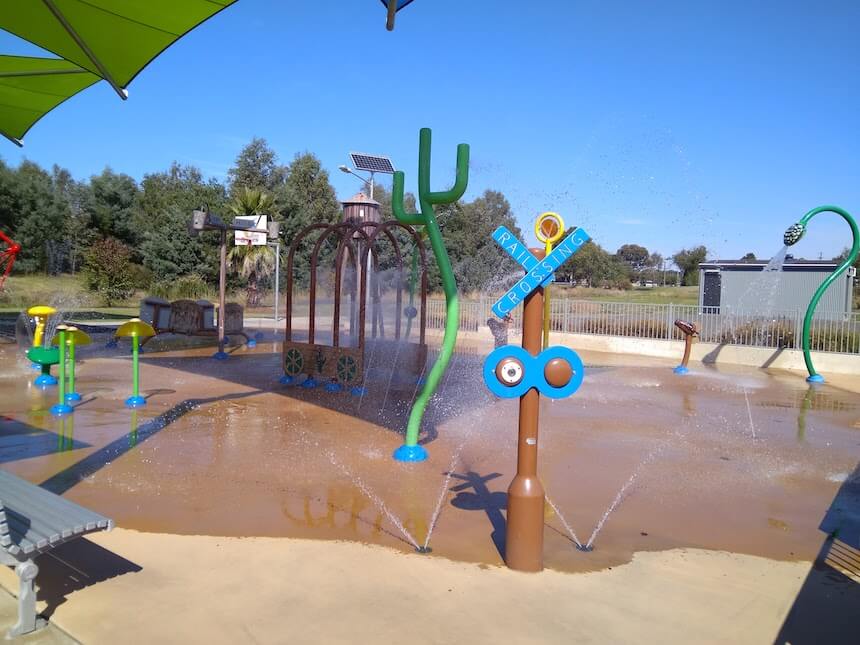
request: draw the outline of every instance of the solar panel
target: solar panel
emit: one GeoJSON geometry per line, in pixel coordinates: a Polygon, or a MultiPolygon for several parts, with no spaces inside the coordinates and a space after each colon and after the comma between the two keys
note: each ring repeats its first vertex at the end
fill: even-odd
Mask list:
{"type": "Polygon", "coordinates": [[[392,174],[396,171],[391,161],[388,157],[351,152],[350,157],[355,168],[364,171],[392,174]]]}

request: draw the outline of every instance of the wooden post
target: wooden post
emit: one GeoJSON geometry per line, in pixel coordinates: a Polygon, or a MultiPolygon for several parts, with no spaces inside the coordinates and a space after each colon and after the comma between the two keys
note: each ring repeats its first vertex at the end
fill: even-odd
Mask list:
{"type": "Polygon", "coordinates": [[[226,296],[226,255],[227,235],[226,230],[221,230],[220,258],[219,279],[219,301],[218,324],[218,350],[219,354],[224,354],[225,338],[225,318],[226,296]]]}
{"type": "MultiPolygon", "coordinates": [[[[539,404],[540,396],[537,389],[531,388],[520,398],[518,440],[517,472],[508,490],[505,558],[508,568],[528,572],[542,571],[544,511],[544,491],[537,474],[539,404]]],[[[536,356],[541,352],[543,328],[543,289],[539,287],[524,298],[522,346],[530,355],[536,356]]],[[[531,252],[539,261],[545,257],[544,249],[532,248],[531,252]]]]}

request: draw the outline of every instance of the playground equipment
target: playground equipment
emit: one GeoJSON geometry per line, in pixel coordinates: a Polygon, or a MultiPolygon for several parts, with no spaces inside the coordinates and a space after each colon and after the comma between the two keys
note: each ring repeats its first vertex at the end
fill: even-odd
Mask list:
{"type": "Polygon", "coordinates": [[[2,290],[6,279],[11,272],[13,266],[18,254],[21,250],[21,246],[12,240],[0,230],[0,241],[4,246],[0,248],[0,290],[2,290]]]}
{"type": "Polygon", "coordinates": [[[56,344],[58,351],[58,377],[59,383],[58,394],[59,402],[50,408],[50,413],[56,416],[61,416],[72,413],[75,410],[68,403],[66,397],[66,367],[68,346],[67,333],[69,328],[65,325],[58,325],[57,330],[56,344]]]}
{"type": "MultiPolygon", "coordinates": [[[[71,401],[78,401],[82,398],[80,394],[75,391],[75,350],[76,346],[91,345],[91,339],[89,335],[81,330],[73,326],[59,326],[58,331],[62,328],[64,329],[65,339],[67,348],[68,392],[66,392],[64,398],[66,402],[71,401]]],[[[63,362],[61,350],[60,367],[59,366],[60,374],[61,392],[63,389],[63,377],[65,361],[63,362]]],[[[52,345],[60,345],[62,335],[59,334],[54,337],[52,345]]]]}
{"type": "Polygon", "coordinates": [[[307,388],[317,387],[323,379],[327,391],[336,392],[350,386],[352,394],[361,394],[365,388],[364,378],[370,367],[366,362],[368,344],[365,337],[368,285],[371,299],[371,339],[373,354],[387,361],[392,370],[419,375],[426,361],[427,349],[425,341],[427,277],[426,272],[426,252],[419,236],[412,228],[397,221],[375,222],[350,220],[342,223],[309,225],[297,234],[289,249],[287,263],[287,284],[285,333],[282,383],[291,385],[300,374],[307,375],[300,385],[307,388]],[[393,233],[398,230],[405,232],[414,243],[421,269],[419,343],[408,343],[401,340],[402,317],[410,321],[414,308],[403,307],[403,292],[406,284],[403,259],[400,244],[393,233]],[[311,252],[307,341],[295,338],[292,326],[294,302],[295,256],[300,245],[314,232],[317,236],[311,252]],[[335,242],[331,338],[329,343],[320,342],[317,336],[316,322],[319,257],[326,241],[335,242]],[[394,252],[395,272],[394,334],[392,339],[386,339],[380,272],[380,236],[388,240],[394,252]],[[345,289],[349,294],[349,318],[345,345],[341,329],[342,293],[345,289]]]}
{"type": "MultiPolygon", "coordinates": [[[[213,337],[218,335],[219,331],[214,318],[214,306],[209,301],[203,300],[195,301],[184,299],[171,302],[149,297],[141,302],[139,319],[151,325],[157,335],[166,333],[187,335],[213,337]]],[[[231,335],[243,336],[250,347],[251,342],[244,330],[244,309],[242,305],[228,302],[224,306],[223,327],[225,343],[231,335]]],[[[142,348],[154,335],[143,339],[141,343],[142,348]]]]}
{"type": "Polygon", "coordinates": [[[418,201],[420,213],[406,213],[404,206],[404,174],[401,170],[394,173],[392,192],[392,212],[400,223],[412,226],[423,226],[429,239],[440,273],[446,300],[446,322],[440,354],[430,371],[421,392],[416,399],[410,412],[404,444],[395,451],[394,458],[400,461],[421,461],[427,458],[427,451],[417,443],[422,419],[429,399],[435,392],[447,368],[454,350],[459,324],[459,305],[456,281],[435,214],[432,206],[456,202],[464,193],[468,184],[469,146],[465,143],[457,146],[455,185],[446,191],[430,192],[431,132],[430,128],[421,128],[419,135],[418,201]]]}
{"type": "Polygon", "coordinates": [[[57,384],[57,379],[50,374],[50,366],[58,364],[59,360],[59,352],[57,348],[44,346],[46,324],[51,316],[58,312],[51,306],[39,305],[28,308],[27,313],[35,322],[32,346],[27,352],[27,357],[41,370],[41,374],[34,380],[34,384],[40,387],[52,386],[57,384]]]}
{"type": "Polygon", "coordinates": [[[510,569],[533,572],[542,570],[545,491],[537,474],[537,448],[540,394],[556,399],[571,396],[580,386],[584,376],[584,367],[578,355],[568,347],[556,346],[541,350],[545,310],[543,305],[545,289],[553,279],[554,272],[590,238],[582,228],[577,229],[547,254],[545,249],[528,249],[503,225],[493,233],[493,239],[526,270],[526,275],[492,306],[493,314],[504,319],[519,302],[524,302],[522,346],[506,345],[495,349],[485,360],[483,368],[484,382],[493,393],[502,398],[519,398],[519,416],[517,472],[508,489],[505,559],[510,569]]]}
{"type": "Polygon", "coordinates": [[[136,408],[146,404],[146,399],[139,394],[139,347],[141,338],[147,338],[156,334],[155,330],[148,324],[137,318],[134,318],[122,324],[117,330],[116,336],[121,337],[130,337],[132,342],[133,362],[133,392],[131,396],[125,400],[125,405],[130,408],[136,408]]]}
{"type": "Polygon", "coordinates": [[[685,351],[681,363],[673,369],[674,373],[683,375],[689,373],[688,364],[690,356],[692,344],[699,334],[698,324],[678,319],[674,321],[674,325],[685,334],[685,351]]]}
{"type": "Polygon", "coordinates": [[[387,13],[386,29],[391,32],[394,28],[395,22],[395,16],[397,12],[412,2],[414,0],[380,0],[385,7],[386,5],[387,13]]]}
{"type": "MultiPolygon", "coordinates": [[[[552,212],[544,212],[536,220],[534,229],[537,239],[545,245],[545,254],[549,255],[552,251],[554,244],[563,238],[565,230],[564,222],[559,214],[552,212]]],[[[547,349],[549,345],[549,339],[551,315],[550,300],[550,288],[548,284],[544,287],[543,342],[543,349],[547,349]]]]}
{"type": "Polygon", "coordinates": [[[809,304],[804,319],[802,334],[802,347],[805,363],[809,375],[806,380],[811,383],[824,383],[824,378],[816,372],[810,355],[810,333],[815,310],[820,299],[832,282],[852,265],[857,258],[860,251],[860,233],[856,222],[850,214],[839,206],[825,205],[813,209],[806,213],[799,221],[788,228],[784,234],[783,241],[786,246],[791,246],[797,243],[803,236],[810,220],[816,215],[823,212],[832,212],[842,216],[851,228],[853,243],[850,251],[842,262],[822,283],[815,292],[809,304]]]}

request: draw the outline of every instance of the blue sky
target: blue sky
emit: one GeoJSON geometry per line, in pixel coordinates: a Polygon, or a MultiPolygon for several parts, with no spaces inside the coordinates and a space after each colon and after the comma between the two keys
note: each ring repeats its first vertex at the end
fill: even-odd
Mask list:
{"type": "MultiPolygon", "coordinates": [[[[253,136],[265,137],[285,162],[306,149],[320,156],[341,199],[356,193],[361,183],[337,170],[351,150],[389,155],[407,175],[407,189],[415,191],[418,128],[433,127],[433,187],[443,188],[453,179],[455,144],[466,141],[473,147],[469,199],[492,187],[506,193],[524,230],[544,210],[560,211],[567,222],[582,225],[607,250],[631,241],[668,256],[682,247],[705,243],[712,257],[737,257],[750,250],[767,259],[780,248],[782,231],[813,206],[832,202],[860,215],[860,3],[853,1],[709,2],[543,0],[416,0],[398,14],[395,32],[385,31],[385,8],[376,0],[331,0],[327,2],[239,1],[166,51],[129,86],[130,100],[123,102],[102,82],[46,116],[27,136],[22,151],[0,140],[0,157],[13,165],[26,157],[46,166],[57,163],[83,179],[107,166],[139,178],[178,159],[222,180],[241,147],[253,136]]],[[[811,258],[830,257],[850,243],[848,228],[837,216],[819,215],[795,253],[811,258]]],[[[28,54],[35,50],[0,31],[0,52],[28,54]]]]}

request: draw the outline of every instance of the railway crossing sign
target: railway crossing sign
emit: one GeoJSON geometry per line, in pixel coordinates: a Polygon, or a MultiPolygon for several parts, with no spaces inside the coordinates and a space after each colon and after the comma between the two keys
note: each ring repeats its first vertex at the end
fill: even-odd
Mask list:
{"type": "Polygon", "coordinates": [[[492,307],[493,313],[501,319],[505,316],[530,293],[537,288],[549,285],[552,281],[556,270],[591,238],[584,229],[578,228],[555,246],[554,250],[542,260],[538,261],[518,239],[505,226],[500,226],[493,234],[493,238],[512,258],[523,266],[527,273],[500,298],[492,307]]]}

